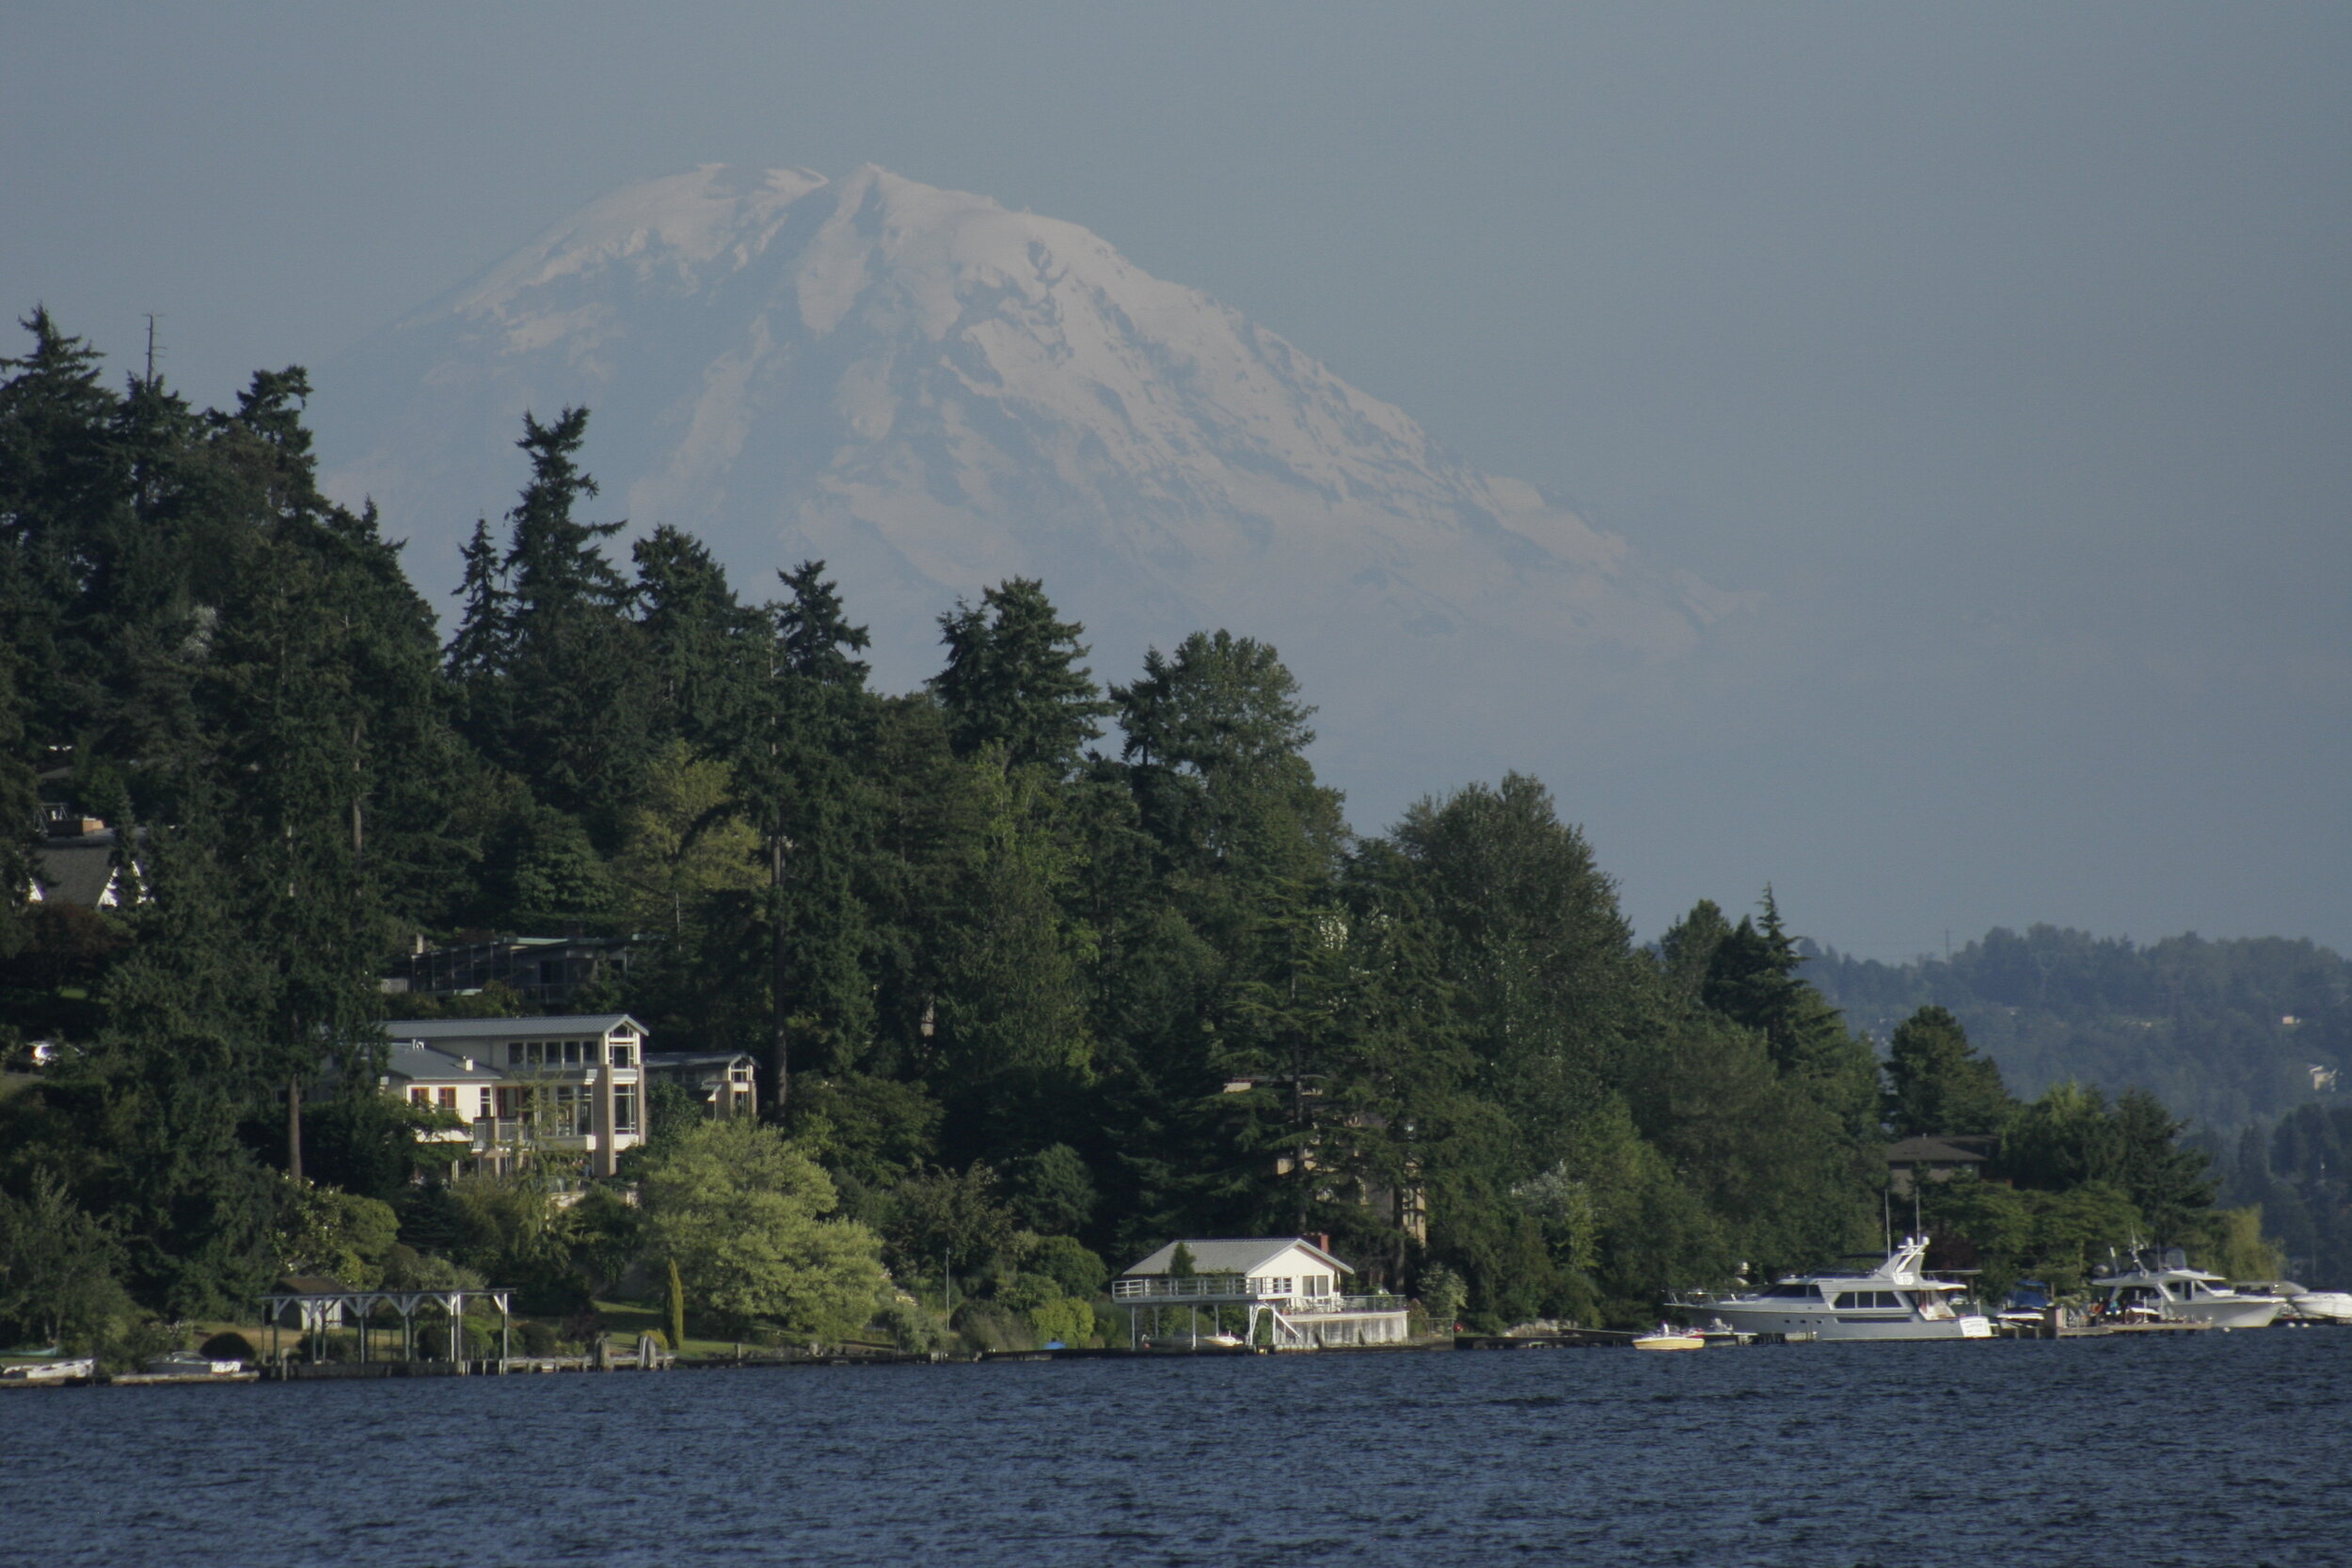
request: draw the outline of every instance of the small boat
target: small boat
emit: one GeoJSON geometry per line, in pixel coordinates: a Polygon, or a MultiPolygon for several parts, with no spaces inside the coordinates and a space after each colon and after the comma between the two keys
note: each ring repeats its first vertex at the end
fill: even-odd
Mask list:
{"type": "Polygon", "coordinates": [[[146,1364],[145,1370],[150,1374],[198,1377],[231,1377],[246,1370],[245,1361],[236,1358],[217,1359],[207,1357],[198,1351],[181,1350],[151,1358],[146,1364]]]}
{"type": "Polygon", "coordinates": [[[2352,1292],[2337,1291],[2297,1291],[2289,1295],[2290,1302],[2296,1314],[2306,1320],[2337,1323],[2352,1323],[2352,1292]]]}
{"type": "Polygon", "coordinates": [[[95,1359],[86,1357],[21,1363],[0,1368],[0,1380],[29,1383],[58,1382],[94,1376],[96,1369],[95,1359]]]}
{"type": "Polygon", "coordinates": [[[1693,1310],[1710,1313],[1738,1332],[1788,1336],[1806,1335],[1820,1340],[1993,1338],[1992,1323],[1980,1313],[1960,1309],[1967,1286],[1928,1277],[1921,1268],[1929,1240],[1913,1236],[1886,1255],[1878,1267],[1867,1272],[1826,1271],[1785,1276],[1764,1289],[1730,1298],[1681,1304],[1693,1310]]]}
{"type": "Polygon", "coordinates": [[[1630,1341],[1633,1349],[1645,1351],[1694,1351],[1706,1348],[1707,1338],[1702,1333],[1662,1323],[1657,1330],[1635,1338],[1630,1341]]]}
{"type": "Polygon", "coordinates": [[[2279,1294],[2240,1292],[2221,1275],[2189,1267],[2182,1248],[2167,1248],[2159,1256],[2148,1251],[2135,1251],[2126,1266],[2095,1275],[2091,1284],[2099,1293],[2092,1309],[2098,1321],[2193,1323],[2215,1327],[2246,1329],[2268,1327],[2289,1302],[2279,1294]]]}

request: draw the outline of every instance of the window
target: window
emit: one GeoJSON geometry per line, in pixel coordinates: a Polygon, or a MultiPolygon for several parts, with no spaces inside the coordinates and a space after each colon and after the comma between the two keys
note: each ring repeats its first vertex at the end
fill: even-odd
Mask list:
{"type": "Polygon", "coordinates": [[[1907,1305],[1899,1293],[1891,1291],[1854,1291],[1845,1293],[1838,1297],[1835,1304],[1839,1309],[1901,1309],[1907,1305]]]}
{"type": "Polygon", "coordinates": [[[429,1107],[431,1101],[431,1090],[423,1086],[412,1086],[409,1092],[409,1098],[413,1105],[421,1107],[429,1107]]]}
{"type": "Polygon", "coordinates": [[[494,1098],[492,1090],[486,1086],[479,1089],[479,1103],[478,1117],[483,1118],[491,1118],[494,1113],[494,1098]]]}
{"type": "Polygon", "coordinates": [[[630,1042],[614,1042],[611,1048],[610,1059],[612,1066],[627,1068],[634,1065],[634,1045],[630,1042]]]}
{"type": "Polygon", "coordinates": [[[457,1090],[453,1086],[438,1089],[438,1103],[440,1108],[454,1111],[457,1103],[457,1090]]]}
{"type": "Polygon", "coordinates": [[[623,1085],[614,1089],[614,1131],[619,1133],[635,1133],[638,1130],[637,1091],[634,1086],[623,1085]]]}

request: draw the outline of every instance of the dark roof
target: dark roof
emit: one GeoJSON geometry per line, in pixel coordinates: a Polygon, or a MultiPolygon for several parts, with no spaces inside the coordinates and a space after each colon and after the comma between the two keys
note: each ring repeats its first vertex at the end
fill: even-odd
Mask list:
{"type": "Polygon", "coordinates": [[[690,1069],[730,1067],[739,1062],[756,1064],[755,1059],[749,1053],[719,1051],[715,1052],[645,1052],[642,1053],[642,1062],[647,1069],[686,1070],[690,1069]]]}
{"type": "Polygon", "coordinates": [[[311,1275],[290,1275],[279,1278],[274,1289],[275,1293],[310,1295],[349,1293],[352,1288],[331,1277],[311,1275]]]}
{"type": "Polygon", "coordinates": [[[601,1035],[625,1023],[644,1036],[644,1026],[628,1014],[613,1014],[473,1019],[388,1020],[382,1027],[394,1041],[408,1040],[437,1043],[444,1049],[473,1042],[579,1037],[589,1035],[601,1035]]]}
{"type": "Polygon", "coordinates": [[[1885,1148],[1885,1158],[1889,1164],[1985,1164],[1989,1158],[1987,1153],[1936,1137],[1915,1136],[1888,1144],[1885,1148]]]}
{"type": "Polygon", "coordinates": [[[456,1081],[492,1083],[503,1082],[503,1074],[457,1050],[439,1049],[405,1041],[393,1044],[386,1062],[386,1076],[409,1081],[456,1081]]]}
{"type": "Polygon", "coordinates": [[[99,843],[100,835],[51,842],[33,850],[34,870],[40,882],[42,898],[85,908],[98,907],[115,875],[113,834],[107,832],[99,843]]]}

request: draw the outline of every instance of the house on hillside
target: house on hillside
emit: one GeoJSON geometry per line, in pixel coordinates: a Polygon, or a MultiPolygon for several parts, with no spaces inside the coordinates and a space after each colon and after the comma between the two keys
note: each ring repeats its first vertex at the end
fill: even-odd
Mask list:
{"type": "Polygon", "coordinates": [[[1408,1335],[1406,1303],[1390,1294],[1345,1294],[1345,1277],[1356,1270],[1331,1253],[1320,1236],[1186,1240],[1168,1243],[1130,1267],[1111,1286],[1113,1304],[1127,1309],[1132,1342],[1165,1341],[1170,1334],[1198,1343],[1204,1309],[1211,1336],[1222,1321],[1233,1319],[1242,1342],[1291,1349],[1402,1342],[1408,1335]],[[1187,1259],[1190,1273],[1174,1272],[1187,1259]]]}
{"type": "Polygon", "coordinates": [[[99,819],[52,814],[45,819],[42,842],[31,851],[33,876],[24,895],[28,903],[53,903],[92,910],[120,908],[147,900],[138,866],[136,835],[127,847],[120,832],[99,819]]]}
{"type": "Polygon", "coordinates": [[[756,1107],[756,1065],[747,1053],[723,1052],[682,1053],[645,1053],[642,1059],[649,1081],[663,1081],[681,1086],[702,1105],[712,1120],[755,1114],[756,1107]]]}
{"type": "Polygon", "coordinates": [[[426,946],[420,937],[417,947],[384,974],[381,987],[387,994],[443,997],[471,994],[495,984],[510,989],[528,1006],[542,1008],[565,1008],[582,988],[608,972],[627,975],[637,945],[627,938],[499,936],[444,946],[426,946]]]}
{"type": "Polygon", "coordinates": [[[1999,1138],[1993,1134],[1915,1136],[1885,1145],[1890,1190],[1899,1196],[1910,1196],[1918,1180],[1945,1181],[1963,1171],[1981,1172],[1997,1150],[1999,1138]]]}
{"type": "Polygon", "coordinates": [[[515,1170],[536,1155],[586,1158],[593,1175],[613,1176],[619,1152],[644,1142],[644,1027],[628,1014],[463,1020],[391,1020],[384,1025],[392,1045],[379,1086],[419,1107],[454,1112],[467,1125],[437,1136],[467,1142],[470,1165],[481,1171],[515,1170]]]}

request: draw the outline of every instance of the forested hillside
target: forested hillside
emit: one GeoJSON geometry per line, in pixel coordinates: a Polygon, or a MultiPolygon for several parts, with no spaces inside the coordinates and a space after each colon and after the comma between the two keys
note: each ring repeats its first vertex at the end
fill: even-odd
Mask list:
{"type": "MultiPolygon", "coordinates": [[[[314,487],[300,370],[257,375],[234,410],[198,410],[150,378],[110,388],[93,352],[38,314],[0,391],[0,782],[10,888],[24,890],[40,800],[115,826],[128,896],[111,911],[8,897],[0,934],[6,1046],[52,1041],[56,1057],[0,1097],[0,1333],[93,1337],[125,1316],[230,1313],[282,1269],[417,1280],[489,1274],[553,1311],[667,1274],[675,1322],[925,1336],[922,1302],[1013,1314],[1067,1335],[1112,1265],[1172,1237],[1326,1231],[1366,1278],[1500,1323],[1546,1314],[1641,1321],[1666,1289],[1812,1262],[1878,1239],[1884,1101],[1870,1048],[1811,984],[1771,895],[1736,924],[1703,903],[1651,953],[1637,948],[1588,845],[1533,778],[1466,784],[1375,834],[1355,832],[1306,758],[1312,709],[1271,646],[1218,629],[1165,649],[1091,648],[1036,580],[1001,581],[942,620],[937,676],[910,693],[868,685],[865,629],[814,561],[764,584],[734,585],[693,537],[659,525],[622,550],[586,467],[592,423],[580,409],[525,422],[513,506],[475,531],[449,641],[373,516],[330,505],[314,487]],[[643,952],[576,1005],[634,1013],[660,1049],[741,1049],[763,1062],[764,1126],[697,1126],[657,1096],[632,1207],[606,1187],[554,1207],[550,1177],[414,1181],[421,1118],[377,1093],[383,967],[414,940],[490,931],[628,935],[643,952]]],[[[2074,1103],[2041,1147],[2127,1151],[2047,1162],[2047,1185],[2109,1182],[2095,1219],[2016,1245],[2073,1252],[2146,1223],[2194,1235],[2206,1193],[2154,1170],[2176,1131],[2159,1111],[2074,1103]]],[[[1935,1034],[1896,1098],[1999,1117],[2017,1110],[1959,1041],[1935,1034]]]]}
{"type": "Polygon", "coordinates": [[[2037,925],[2022,935],[1997,927],[1947,958],[1925,958],[1899,967],[1826,953],[1809,956],[1802,973],[1858,1026],[1883,1040],[1899,1020],[1922,1005],[1941,1005],[1961,1019],[1977,1046],[1998,1060],[2010,1085],[2031,1093],[2071,1078],[2114,1092],[2141,1087],[2201,1126],[2221,1131],[2338,1100],[2335,1072],[2352,1061],[2352,963],[2314,943],[2275,938],[2215,941],[2185,935],[2143,945],[2037,925]]]}

